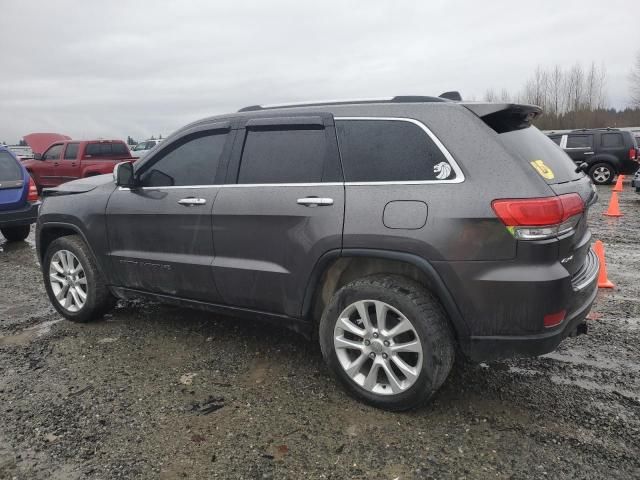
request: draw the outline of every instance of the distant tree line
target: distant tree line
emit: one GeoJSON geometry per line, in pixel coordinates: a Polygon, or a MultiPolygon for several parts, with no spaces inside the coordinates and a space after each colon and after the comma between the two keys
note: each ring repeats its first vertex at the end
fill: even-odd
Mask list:
{"type": "Polygon", "coordinates": [[[566,69],[558,65],[550,68],[538,66],[525,84],[522,90],[515,95],[504,88],[498,92],[492,89],[487,90],[483,100],[534,104],[540,106],[545,113],[534,122],[538,127],[546,130],[561,129],[640,126],[640,51],[637,56],[634,68],[629,77],[632,106],[622,110],[617,110],[608,106],[606,92],[606,70],[604,66],[597,66],[594,62],[586,69],[579,62],[566,69]]]}

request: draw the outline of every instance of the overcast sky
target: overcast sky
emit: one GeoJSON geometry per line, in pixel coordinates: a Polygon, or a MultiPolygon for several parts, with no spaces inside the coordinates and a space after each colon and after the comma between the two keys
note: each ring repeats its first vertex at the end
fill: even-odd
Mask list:
{"type": "Polygon", "coordinates": [[[192,120],[258,103],[273,103],[318,99],[377,97],[395,95],[437,95],[447,90],[459,90],[463,96],[481,98],[487,88],[520,90],[536,65],[604,64],[607,70],[607,97],[611,105],[624,108],[629,96],[627,77],[636,51],[640,50],[640,11],[635,0],[527,1],[328,1],[142,1],[84,0],[68,1],[2,0],[0,19],[0,141],[13,143],[27,133],[42,131],[62,132],[76,138],[104,137],[144,139],[151,135],[167,134],[192,120]]]}

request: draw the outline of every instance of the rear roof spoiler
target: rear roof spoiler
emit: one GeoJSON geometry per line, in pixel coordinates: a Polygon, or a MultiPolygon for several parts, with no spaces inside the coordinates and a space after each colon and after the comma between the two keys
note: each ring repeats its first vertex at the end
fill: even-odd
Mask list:
{"type": "Polygon", "coordinates": [[[514,130],[523,129],[529,127],[534,119],[538,117],[542,114],[542,110],[539,106],[524,104],[502,103],[462,102],[461,102],[459,103],[482,119],[486,124],[499,133],[503,133],[514,130]]]}

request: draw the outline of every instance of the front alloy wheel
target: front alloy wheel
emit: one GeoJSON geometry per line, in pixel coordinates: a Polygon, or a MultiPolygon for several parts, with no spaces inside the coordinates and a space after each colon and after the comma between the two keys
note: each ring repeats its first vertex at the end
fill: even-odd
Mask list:
{"type": "Polygon", "coordinates": [[[422,364],[422,345],[416,330],[410,320],[396,308],[384,302],[373,300],[362,300],[351,304],[341,313],[334,329],[334,345],[337,357],[343,369],[354,382],[366,390],[375,394],[385,395],[396,394],[406,390],[414,384],[418,377],[422,364]]]}
{"type": "Polygon", "coordinates": [[[47,294],[52,304],[61,315],[74,322],[85,322],[99,318],[115,305],[115,300],[107,286],[97,266],[92,253],[81,237],[73,235],[56,238],[46,249],[42,262],[42,272],[47,294]]]}
{"type": "Polygon", "coordinates": [[[71,312],[79,312],[84,306],[87,299],[87,280],[85,272],[79,260],[73,253],[67,250],[58,250],[52,257],[50,261],[49,272],[49,278],[51,289],[58,303],[65,309],[71,312]]]}

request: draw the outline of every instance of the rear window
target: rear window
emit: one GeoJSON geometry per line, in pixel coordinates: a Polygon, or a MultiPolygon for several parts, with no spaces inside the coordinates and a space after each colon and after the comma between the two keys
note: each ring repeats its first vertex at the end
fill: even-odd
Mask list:
{"type": "Polygon", "coordinates": [[[365,119],[361,120],[336,120],[336,127],[346,182],[430,181],[437,180],[453,180],[457,175],[443,153],[423,129],[414,123],[400,120],[386,120],[365,119]]]}
{"type": "Polygon", "coordinates": [[[22,180],[22,170],[16,160],[8,152],[4,151],[0,151],[0,182],[15,181],[22,180]]]}
{"type": "Polygon", "coordinates": [[[562,137],[563,136],[560,135],[556,136],[551,136],[549,137],[552,141],[558,145],[560,145],[562,137]]]}
{"type": "Polygon", "coordinates": [[[568,182],[582,177],[584,173],[576,173],[576,166],[567,154],[555,143],[536,128],[532,127],[500,134],[498,138],[509,153],[527,163],[549,184],[568,182]]]}

